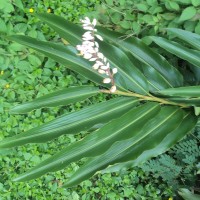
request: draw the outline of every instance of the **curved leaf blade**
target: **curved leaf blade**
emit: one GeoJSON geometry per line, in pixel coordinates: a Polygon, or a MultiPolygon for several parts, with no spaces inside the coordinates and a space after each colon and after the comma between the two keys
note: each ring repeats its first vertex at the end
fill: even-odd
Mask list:
{"type": "Polygon", "coordinates": [[[132,167],[136,166],[146,161],[152,157],[154,157],[165,152],[166,151],[179,141],[193,129],[197,123],[197,119],[198,119],[193,113],[187,112],[184,115],[183,119],[179,126],[174,130],[165,136],[165,137],[158,146],[155,147],[155,148],[144,151],[143,153],[134,160],[122,163],[117,164],[110,167],[102,171],[102,173],[105,173],[110,172],[108,173],[119,171],[123,169],[128,169],[132,167]]]}
{"type": "Polygon", "coordinates": [[[160,113],[151,120],[147,122],[144,126],[142,130],[136,130],[139,132],[134,134],[131,138],[124,141],[119,141],[113,144],[110,149],[100,156],[92,158],[83,166],[78,169],[75,173],[64,186],[70,187],[81,182],[86,179],[87,179],[97,171],[111,164],[118,162],[134,159],[144,151],[148,149],[155,148],[166,135],[178,126],[182,119],[183,115],[180,109],[172,107],[166,107],[161,109],[160,113]],[[175,123],[173,123],[175,119],[175,123]]]}
{"type": "Polygon", "coordinates": [[[144,75],[136,68],[125,53],[118,48],[112,45],[108,44],[104,42],[100,42],[100,51],[104,53],[112,65],[113,67],[117,67],[118,68],[118,72],[115,76],[115,82],[119,85],[128,90],[131,90],[141,94],[146,94],[146,96],[149,92],[148,84],[146,79],[144,75]]]}
{"type": "Polygon", "coordinates": [[[100,74],[96,71],[92,69],[92,67],[91,62],[88,61],[77,55],[79,53],[78,52],[74,47],[70,46],[66,46],[49,42],[40,41],[36,39],[26,36],[17,35],[13,36],[8,37],[14,41],[26,46],[27,46],[40,52],[47,56],[64,65],[68,68],[82,75],[96,83],[97,83],[106,87],[110,87],[109,86],[108,84],[104,84],[102,83],[104,76],[100,74]]]}
{"type": "Polygon", "coordinates": [[[200,55],[200,51],[195,50],[191,49],[188,48],[183,46],[176,42],[173,42],[164,38],[151,36],[152,40],[158,45],[169,52],[183,59],[196,66],[196,67],[200,67],[200,61],[199,59],[200,55]]]}
{"type": "Polygon", "coordinates": [[[177,69],[172,66],[161,56],[153,51],[146,45],[140,40],[134,37],[129,38],[124,40],[120,39],[123,35],[119,33],[104,29],[105,28],[98,27],[98,30],[101,35],[108,40],[112,42],[117,46],[121,46],[119,47],[122,48],[126,51],[130,52],[133,56],[148,66],[153,68],[157,71],[158,71],[163,80],[164,81],[165,81],[169,88],[170,87],[177,87],[183,85],[183,78],[181,74],[177,69]]]}
{"type": "Polygon", "coordinates": [[[159,104],[155,103],[147,103],[143,105],[132,109],[121,117],[114,120],[107,124],[97,131],[89,135],[82,140],[75,143],[69,146],[61,151],[50,158],[44,161],[24,174],[21,175],[14,180],[20,181],[24,181],[32,179],[40,176],[47,172],[52,171],[59,170],[65,167],[72,162],[78,161],[80,159],[84,157],[93,156],[101,154],[105,152],[114,142],[123,140],[131,137],[132,133],[132,130],[139,129],[148,119],[157,114],[160,109],[159,104]]]}
{"type": "Polygon", "coordinates": [[[67,40],[72,46],[76,46],[77,44],[81,44],[82,42],[82,41],[81,37],[84,32],[84,28],[83,30],[82,27],[74,24],[66,20],[62,17],[53,14],[41,13],[43,14],[38,14],[36,15],[38,18],[46,23],[53,29],[63,38],[67,40]]]}
{"type": "MultiPolygon", "coordinates": [[[[150,71],[156,71],[155,74],[157,71],[157,77],[162,80],[162,83],[159,79],[160,82],[155,82],[158,84],[162,84],[163,81],[162,89],[169,87],[177,86],[181,86],[183,82],[183,80],[182,76],[177,70],[167,63],[167,62],[164,58],[150,50],[150,48],[137,39],[127,40],[123,41],[118,39],[123,35],[98,27],[98,29],[101,35],[122,48],[126,51],[128,51],[132,53],[136,58],[140,60],[144,63],[147,64],[147,68],[154,68],[150,71]],[[162,66],[167,69],[164,71],[162,71],[162,66]],[[175,81],[176,83],[173,82],[175,81]]],[[[70,43],[74,45],[80,44],[83,31],[80,26],[74,24],[72,29],[70,21],[69,23],[64,19],[61,20],[59,16],[53,15],[52,14],[49,18],[47,14],[39,14],[38,16],[41,20],[45,22],[52,28],[62,37],[70,43]],[[76,36],[76,40],[74,43],[74,38],[73,40],[74,34],[76,36]],[[58,23],[56,22],[61,21],[58,23]]],[[[108,56],[110,52],[104,55],[107,57],[108,56]]],[[[146,72],[146,74],[148,70],[146,68],[146,72]]]]}
{"type": "Polygon", "coordinates": [[[64,105],[70,104],[75,102],[84,100],[98,93],[99,91],[100,90],[96,87],[92,86],[78,86],[76,87],[66,88],[50,94],[45,95],[36,99],[32,101],[21,104],[14,107],[10,110],[11,114],[16,113],[20,114],[28,112],[32,110],[44,107],[50,107],[64,105]]]}
{"type": "Polygon", "coordinates": [[[176,28],[167,28],[168,31],[172,33],[179,38],[185,42],[186,42],[198,50],[200,50],[200,35],[184,30],[176,28]]]}
{"type": "Polygon", "coordinates": [[[178,192],[181,197],[185,200],[199,200],[200,199],[200,195],[196,194],[195,194],[191,192],[187,189],[185,188],[181,188],[181,190],[180,188],[178,192]]]}
{"type": "Polygon", "coordinates": [[[81,131],[85,131],[93,127],[94,125],[102,123],[106,123],[111,120],[116,118],[130,110],[132,108],[138,105],[138,100],[134,98],[123,97],[119,97],[111,100],[87,107],[79,111],[78,111],[63,115],[51,121],[28,131],[12,137],[9,137],[1,141],[0,142],[0,148],[7,148],[25,144],[28,143],[39,143],[46,142],[59,136],[63,134],[75,134],[81,131]]]}
{"type": "Polygon", "coordinates": [[[185,87],[174,88],[170,88],[163,90],[157,91],[154,93],[159,94],[166,96],[170,96],[174,97],[172,96],[179,97],[200,97],[200,86],[187,86],[185,87]]]}

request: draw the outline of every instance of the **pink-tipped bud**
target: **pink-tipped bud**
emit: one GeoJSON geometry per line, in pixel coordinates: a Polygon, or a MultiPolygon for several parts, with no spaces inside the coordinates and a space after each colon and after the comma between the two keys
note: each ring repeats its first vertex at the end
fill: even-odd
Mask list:
{"type": "Polygon", "coordinates": [[[103,78],[103,83],[110,83],[111,81],[111,79],[109,78],[105,78],[104,80],[103,78]]]}
{"type": "Polygon", "coordinates": [[[110,88],[110,92],[113,93],[116,91],[116,86],[114,85],[110,88]]]}

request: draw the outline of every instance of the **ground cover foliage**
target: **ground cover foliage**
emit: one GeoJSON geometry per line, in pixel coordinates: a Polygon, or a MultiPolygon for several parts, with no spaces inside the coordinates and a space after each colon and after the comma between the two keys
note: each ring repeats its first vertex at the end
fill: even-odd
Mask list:
{"type": "MultiPolygon", "coordinates": [[[[33,166],[46,158],[50,155],[57,149],[57,144],[61,148],[79,139],[87,133],[83,132],[75,137],[73,136],[63,136],[54,142],[55,143],[21,147],[10,151],[5,150],[1,152],[1,158],[2,162],[1,171],[2,182],[0,185],[2,195],[1,199],[22,199],[20,198],[41,199],[91,199],[95,198],[116,199],[125,199],[123,198],[134,199],[163,199],[172,196],[172,189],[159,181],[155,182],[149,178],[147,173],[140,169],[136,169],[118,174],[105,174],[102,176],[98,175],[92,181],[87,181],[71,191],[58,187],[62,185],[62,180],[66,179],[71,173],[77,169],[79,164],[74,164],[65,170],[48,175],[35,181],[28,183],[15,183],[11,182],[14,173],[22,173],[22,169],[33,166]],[[41,151],[45,153],[43,157],[40,156],[41,151]],[[110,187],[112,192],[107,192],[110,187]],[[37,189],[39,184],[41,189],[37,189]]],[[[60,115],[73,110],[78,110],[87,105],[105,100],[105,96],[101,95],[97,97],[62,108],[58,108],[43,110],[40,109],[23,116],[18,115],[14,116],[9,115],[7,111],[16,102],[24,102],[48,93],[64,86],[81,85],[87,82],[86,79],[68,70],[64,67],[49,59],[48,60],[41,55],[31,50],[27,50],[23,46],[16,44],[11,44],[7,45],[8,40],[1,40],[2,47],[1,66],[1,91],[3,95],[0,100],[1,102],[1,132],[1,139],[8,134],[12,135],[29,129],[51,120],[60,115]]],[[[56,41],[58,37],[52,30],[41,24],[34,25],[37,19],[30,14],[29,8],[40,11],[48,11],[49,8],[57,14],[67,17],[64,9],[67,9],[65,3],[61,1],[51,2],[53,3],[33,1],[21,4],[17,0],[17,5],[12,4],[7,1],[3,1],[7,3],[6,8],[10,8],[6,10],[2,8],[1,12],[6,16],[2,23],[6,22],[2,32],[6,35],[8,31],[15,33],[26,33],[31,36],[44,40],[52,38],[56,41]],[[20,17],[17,19],[13,18],[12,13],[14,12],[13,7],[21,13],[26,12],[26,19],[20,17]],[[28,20],[29,23],[26,29],[25,25],[28,20]],[[25,9],[21,8],[22,4],[25,9]],[[10,20],[6,21],[9,16],[10,20]]],[[[73,12],[68,17],[68,19],[76,21],[87,11],[86,7],[87,3],[84,1],[73,1],[78,7],[85,8],[74,17],[74,5],[70,5],[73,12]]]]}
{"type": "Polygon", "coordinates": [[[148,35],[152,35],[159,34],[164,32],[163,28],[169,28],[171,27],[176,28],[180,28],[197,33],[200,33],[200,29],[199,14],[200,4],[199,0],[159,0],[161,1],[155,0],[118,0],[120,1],[112,0],[101,0],[102,4],[96,6],[95,10],[91,14],[96,16],[100,23],[107,28],[110,28],[119,32],[125,33],[126,36],[133,35],[141,37],[145,37],[148,35]]]}

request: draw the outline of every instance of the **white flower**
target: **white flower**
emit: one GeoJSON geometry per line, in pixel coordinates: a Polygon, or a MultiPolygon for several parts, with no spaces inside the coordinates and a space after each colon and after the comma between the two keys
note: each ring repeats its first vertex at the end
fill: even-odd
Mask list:
{"type": "Polygon", "coordinates": [[[101,69],[106,70],[110,68],[106,65],[104,65],[100,67],[101,69]]]}
{"type": "Polygon", "coordinates": [[[98,49],[99,48],[99,44],[96,42],[95,41],[95,45],[98,49]]]}
{"type": "Polygon", "coordinates": [[[97,61],[95,62],[101,66],[105,64],[100,61],[97,61]]]}
{"type": "Polygon", "coordinates": [[[92,32],[93,28],[89,26],[83,26],[83,29],[87,30],[91,30],[92,32]]]}
{"type": "Polygon", "coordinates": [[[105,74],[106,72],[104,70],[100,69],[98,69],[98,72],[101,74],[105,74]]]}
{"type": "Polygon", "coordinates": [[[113,74],[115,74],[119,71],[118,70],[117,68],[113,68],[112,70],[113,74]]]}
{"type": "Polygon", "coordinates": [[[110,88],[110,92],[113,93],[116,91],[116,86],[114,85],[110,88]]]}
{"type": "Polygon", "coordinates": [[[99,52],[97,55],[101,60],[102,58],[103,60],[104,56],[103,54],[99,52]]]}
{"type": "Polygon", "coordinates": [[[85,53],[83,57],[86,59],[88,59],[92,58],[92,54],[86,53],[85,53]]]}
{"type": "Polygon", "coordinates": [[[94,61],[98,59],[94,57],[93,57],[90,59],[88,60],[90,61],[94,61]]]}
{"type": "Polygon", "coordinates": [[[99,68],[99,64],[95,63],[93,66],[93,69],[97,70],[99,68]]]}
{"type": "Polygon", "coordinates": [[[103,39],[100,35],[96,34],[95,36],[100,40],[103,41],[103,39]]]}
{"type": "Polygon", "coordinates": [[[97,20],[95,19],[93,19],[92,24],[94,26],[96,26],[97,20]]]}
{"type": "Polygon", "coordinates": [[[110,83],[111,82],[111,78],[104,78],[103,81],[103,83],[110,83]]]}

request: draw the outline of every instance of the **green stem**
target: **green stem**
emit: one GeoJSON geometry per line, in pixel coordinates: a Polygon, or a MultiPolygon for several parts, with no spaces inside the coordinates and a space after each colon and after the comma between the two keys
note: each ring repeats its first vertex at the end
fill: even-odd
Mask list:
{"type": "MultiPolygon", "coordinates": [[[[152,96],[147,96],[131,92],[123,92],[118,90],[113,93],[111,94],[114,94],[126,96],[130,96],[139,98],[141,100],[153,101],[158,102],[162,104],[174,105],[179,106],[185,108],[185,107],[189,107],[189,106],[185,104],[177,103],[162,99],[151,95],[152,96]]],[[[110,94],[110,91],[108,90],[101,90],[101,92],[110,94]]]]}

